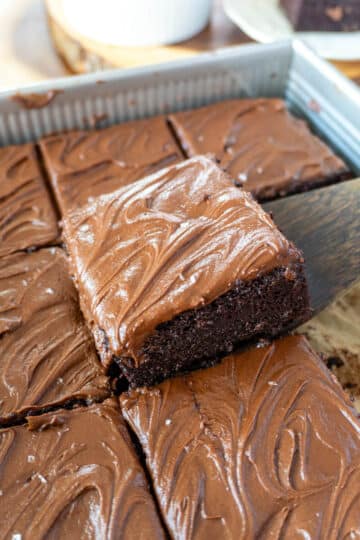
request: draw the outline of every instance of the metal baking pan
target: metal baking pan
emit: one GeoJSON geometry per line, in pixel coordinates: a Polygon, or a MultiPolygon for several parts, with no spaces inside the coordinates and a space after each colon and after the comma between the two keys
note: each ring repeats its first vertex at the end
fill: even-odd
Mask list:
{"type": "Polygon", "coordinates": [[[0,94],[0,145],[17,144],[35,139],[53,132],[89,127],[91,119],[105,116],[104,125],[195,107],[233,97],[279,96],[285,98],[291,110],[309,121],[315,131],[324,139],[345,159],[356,174],[360,174],[360,93],[355,84],[348,80],[329,64],[321,59],[304,44],[298,41],[286,42],[264,45],[244,45],[160,65],[129,69],[119,69],[53,80],[20,88],[22,94],[45,94],[53,89],[61,91],[45,107],[27,109],[14,99],[14,89],[0,94]]]}

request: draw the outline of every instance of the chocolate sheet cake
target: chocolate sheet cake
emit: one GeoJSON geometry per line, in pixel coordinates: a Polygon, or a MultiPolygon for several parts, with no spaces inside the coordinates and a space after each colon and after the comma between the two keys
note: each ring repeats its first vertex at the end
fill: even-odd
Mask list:
{"type": "Polygon", "coordinates": [[[320,139],[313,135],[304,121],[296,118],[289,113],[283,100],[279,99],[239,99],[220,102],[197,109],[170,115],[170,120],[187,156],[210,153],[214,155],[221,167],[233,177],[238,185],[251,192],[259,200],[266,200],[345,179],[351,177],[348,168],[320,139]]]}
{"type": "Polygon", "coordinates": [[[28,426],[9,427],[0,431],[0,495],[1,505],[0,538],[31,540],[48,538],[74,540],[82,539],[133,540],[164,539],[164,534],[148,489],[142,468],[133,449],[127,430],[115,400],[109,400],[103,403],[70,411],[59,411],[28,419],[28,426]]]}
{"type": "Polygon", "coordinates": [[[255,336],[273,336],[297,324],[309,315],[308,297],[301,254],[280,232],[272,220],[253,199],[251,195],[235,187],[230,179],[209,159],[198,157],[170,167],[103,197],[91,204],[67,215],[64,220],[64,236],[70,256],[84,314],[93,332],[99,353],[106,367],[115,361],[132,385],[149,385],[180,370],[194,367],[198,363],[208,365],[217,354],[231,351],[235,344],[255,336]]]}
{"type": "Polygon", "coordinates": [[[357,538],[360,534],[360,425],[350,403],[338,383],[302,337],[296,336],[282,339],[264,348],[256,348],[228,357],[215,367],[165,381],[157,388],[136,390],[121,396],[122,410],[142,445],[160,508],[173,538],[190,538],[194,540],[229,539],[309,538],[330,540],[357,538]]]}
{"type": "Polygon", "coordinates": [[[70,132],[51,136],[40,140],[40,146],[55,194],[59,204],[62,214],[66,214],[70,209],[84,205],[90,199],[103,194],[112,192],[120,187],[169,165],[181,161],[183,157],[167,125],[165,116],[126,123],[99,130],[70,132]]]}
{"type": "Polygon", "coordinates": [[[51,203],[37,159],[34,146],[30,143],[20,146],[11,146],[0,149],[0,256],[6,255],[19,250],[51,244],[57,240],[58,235],[57,218],[51,203]]]}
{"type": "Polygon", "coordinates": [[[4,424],[18,421],[27,412],[39,412],[50,407],[65,405],[80,401],[89,403],[103,399],[109,394],[109,384],[98,359],[92,339],[80,312],[76,290],[68,273],[67,259],[59,248],[50,248],[31,253],[17,253],[0,259],[0,423],[4,424]]]}
{"type": "Polygon", "coordinates": [[[280,0],[280,4],[293,26],[295,30],[304,31],[328,31],[332,32],[341,31],[356,31],[360,30],[360,4],[359,0],[280,0]]]}

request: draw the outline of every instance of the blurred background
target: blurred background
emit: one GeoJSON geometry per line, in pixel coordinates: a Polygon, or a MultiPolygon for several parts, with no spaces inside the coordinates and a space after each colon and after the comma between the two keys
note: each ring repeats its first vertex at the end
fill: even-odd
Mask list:
{"type": "MultiPolygon", "coordinates": [[[[130,2],[119,0],[0,0],[0,90],[12,87],[18,87],[35,81],[78,73],[117,67],[128,67],[171,60],[209,50],[257,41],[265,42],[297,35],[279,4],[279,0],[147,0],[134,0],[130,2]]],[[[330,34],[322,32],[300,33],[299,37],[304,38],[323,56],[330,58],[347,75],[360,83],[360,32],[355,31],[330,34]]],[[[335,19],[339,12],[334,12],[335,19]]]]}

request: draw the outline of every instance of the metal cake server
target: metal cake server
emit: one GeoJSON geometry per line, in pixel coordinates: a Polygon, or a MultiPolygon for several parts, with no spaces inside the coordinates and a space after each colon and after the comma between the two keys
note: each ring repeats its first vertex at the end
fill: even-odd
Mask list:
{"type": "Polygon", "coordinates": [[[360,279],[360,178],[274,201],[266,203],[262,206],[272,214],[275,222],[288,239],[292,240],[298,248],[302,250],[304,255],[312,309],[315,313],[326,307],[335,297],[339,293],[354,282],[360,279]]]}

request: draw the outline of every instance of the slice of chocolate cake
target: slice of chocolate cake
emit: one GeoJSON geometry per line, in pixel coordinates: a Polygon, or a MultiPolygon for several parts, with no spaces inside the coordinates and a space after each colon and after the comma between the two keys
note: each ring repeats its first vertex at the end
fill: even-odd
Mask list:
{"type": "Polygon", "coordinates": [[[282,339],[264,348],[254,348],[228,357],[215,367],[166,381],[156,388],[136,390],[121,396],[122,411],[141,443],[160,509],[173,538],[258,540],[279,539],[324,539],[331,540],[357,538],[360,534],[360,425],[351,404],[338,383],[302,337],[296,336],[282,339]]]}
{"type": "Polygon", "coordinates": [[[199,154],[212,153],[221,167],[233,177],[238,185],[251,192],[257,199],[263,201],[346,179],[351,176],[347,166],[318,138],[310,130],[306,122],[291,115],[287,109],[284,101],[279,99],[239,99],[216,103],[208,106],[171,115],[170,119],[185,152],[189,157],[199,154]]]}
{"type": "Polygon", "coordinates": [[[36,156],[34,145],[30,144],[19,146],[12,146],[0,148],[0,257],[21,250],[54,243],[58,237],[57,217],[52,206],[36,156]]]}
{"type": "Polygon", "coordinates": [[[165,537],[153,500],[148,490],[144,473],[135,453],[117,403],[114,399],[86,408],[80,408],[70,411],[59,411],[28,419],[28,426],[11,427],[0,430],[0,494],[1,508],[0,535],[1,539],[24,540],[49,539],[83,540],[92,539],[157,540],[165,537]]]}
{"type": "Polygon", "coordinates": [[[40,141],[40,146],[54,191],[56,195],[60,209],[63,215],[73,208],[86,204],[88,200],[97,196],[114,191],[122,186],[167,166],[182,160],[183,156],[175,141],[167,124],[165,117],[156,117],[113,126],[109,128],[99,130],[70,132],[46,137],[40,141]]]}
{"type": "Polygon", "coordinates": [[[348,32],[360,30],[360,4],[359,0],[280,0],[280,4],[295,30],[302,31],[327,31],[334,32],[343,31],[348,32]]]}
{"type": "Polygon", "coordinates": [[[50,248],[31,253],[20,253],[0,258],[0,421],[2,425],[21,420],[26,413],[37,413],[55,406],[67,406],[79,401],[88,403],[103,399],[110,394],[109,384],[98,359],[91,335],[85,325],[79,308],[76,290],[68,273],[67,260],[64,253],[58,248],[50,248]]]}
{"type": "Polygon", "coordinates": [[[230,179],[210,159],[198,157],[170,167],[96,200],[91,204],[67,215],[64,220],[64,235],[77,285],[83,312],[94,335],[101,358],[107,367],[115,360],[132,385],[147,385],[184,369],[213,362],[216,355],[231,351],[238,342],[258,336],[274,336],[296,325],[309,316],[308,296],[301,253],[280,233],[272,220],[253,199],[249,193],[235,187],[230,179]]]}

